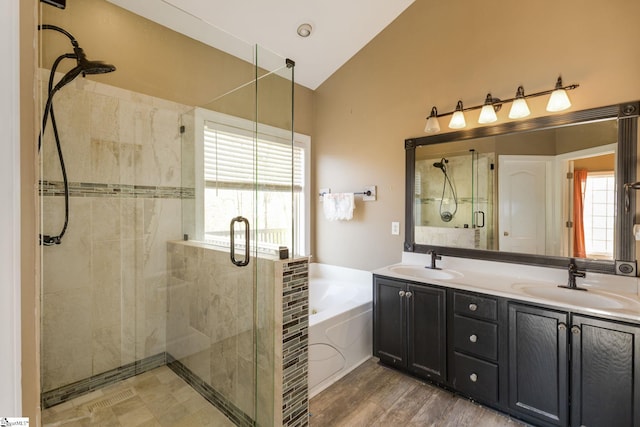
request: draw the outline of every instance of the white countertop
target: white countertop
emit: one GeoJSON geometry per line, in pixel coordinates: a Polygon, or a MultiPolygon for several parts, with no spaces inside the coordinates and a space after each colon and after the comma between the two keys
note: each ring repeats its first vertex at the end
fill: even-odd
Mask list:
{"type": "Polygon", "coordinates": [[[577,286],[589,289],[586,291],[558,288],[558,285],[566,285],[568,278],[568,269],[562,269],[459,258],[443,256],[436,264],[441,270],[430,272],[424,267],[430,264],[430,257],[425,254],[404,253],[402,263],[373,270],[373,274],[399,279],[436,285],[467,291],[476,292],[556,307],[573,312],[613,317],[640,323],[640,299],[638,278],[587,272],[586,278],[577,278],[577,286]],[[429,277],[432,272],[434,277],[429,277]]]}

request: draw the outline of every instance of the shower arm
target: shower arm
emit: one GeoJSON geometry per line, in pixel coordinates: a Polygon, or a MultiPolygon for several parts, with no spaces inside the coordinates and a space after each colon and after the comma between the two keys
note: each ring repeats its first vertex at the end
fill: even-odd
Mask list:
{"type": "Polygon", "coordinates": [[[72,35],[67,31],[60,27],[54,25],[46,24],[41,24],[43,25],[38,25],[38,30],[53,30],[61,33],[68,37],[71,43],[74,48],[78,48],[79,46],[78,42],[77,41],[73,35],[72,35]]]}

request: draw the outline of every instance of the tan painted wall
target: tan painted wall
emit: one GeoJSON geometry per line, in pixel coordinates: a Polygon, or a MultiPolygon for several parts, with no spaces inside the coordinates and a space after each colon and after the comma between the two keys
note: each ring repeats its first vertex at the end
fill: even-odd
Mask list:
{"type": "Polygon", "coordinates": [[[597,156],[581,159],[574,161],[574,169],[585,169],[592,172],[596,172],[613,171],[615,167],[615,154],[609,154],[607,155],[597,156]]]}
{"type": "MultiPolygon", "coordinates": [[[[400,261],[405,235],[391,236],[391,221],[404,221],[404,139],[424,135],[425,118],[434,104],[441,112],[453,110],[458,99],[462,99],[468,106],[482,104],[487,92],[504,99],[514,96],[517,85],[524,85],[525,92],[531,93],[552,88],[560,72],[566,83],[580,83],[580,88],[569,93],[573,103],[572,111],[640,99],[640,80],[637,76],[640,60],[636,44],[640,34],[637,18],[640,14],[640,3],[636,0],[585,0],[518,2],[491,0],[480,2],[439,2],[417,0],[405,12],[316,90],[316,132],[314,141],[315,189],[328,186],[334,191],[356,191],[366,185],[378,185],[378,201],[364,203],[358,199],[354,219],[349,222],[329,222],[322,215],[322,204],[315,203],[316,219],[314,261],[365,269],[375,268],[400,261]]],[[[546,99],[538,98],[537,102],[529,102],[533,117],[545,114],[546,99]]],[[[509,114],[507,108],[498,113],[499,123],[509,114]]]]}

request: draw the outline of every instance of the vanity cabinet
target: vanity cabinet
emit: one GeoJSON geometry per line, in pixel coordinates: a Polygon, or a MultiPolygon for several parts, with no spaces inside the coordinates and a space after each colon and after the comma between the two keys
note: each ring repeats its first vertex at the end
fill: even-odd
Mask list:
{"type": "Polygon", "coordinates": [[[571,351],[571,426],[631,426],[640,427],[640,326],[598,319],[574,314],[570,331],[571,351]]]}
{"type": "Polygon", "coordinates": [[[509,307],[509,408],[515,412],[542,425],[565,426],[640,426],[640,327],[618,322],[510,302],[509,307]]]}
{"type": "Polygon", "coordinates": [[[419,377],[431,380],[475,400],[537,426],[621,426],[640,427],[640,324],[593,316],[524,301],[374,275],[374,355],[382,362],[419,377]]]}
{"type": "Polygon", "coordinates": [[[374,276],[374,355],[383,362],[407,371],[417,376],[439,382],[444,382],[446,378],[446,290],[437,286],[420,285],[374,276]]]}
{"type": "Polygon", "coordinates": [[[509,390],[508,405],[511,410],[549,425],[566,426],[568,419],[568,383],[569,379],[568,326],[569,317],[568,313],[524,305],[510,302],[508,305],[509,321],[508,344],[509,364],[508,377],[509,390]]]}
{"type": "Polygon", "coordinates": [[[452,314],[449,320],[449,335],[452,346],[450,352],[453,356],[453,360],[450,366],[450,380],[453,387],[471,397],[494,405],[499,399],[499,347],[498,302],[496,298],[457,291],[452,291],[449,296],[453,306],[452,314]]]}

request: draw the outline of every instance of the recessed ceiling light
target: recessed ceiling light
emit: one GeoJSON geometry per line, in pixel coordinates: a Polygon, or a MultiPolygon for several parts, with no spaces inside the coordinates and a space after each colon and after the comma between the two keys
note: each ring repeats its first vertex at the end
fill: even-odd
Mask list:
{"type": "Polygon", "coordinates": [[[301,37],[305,38],[311,35],[312,30],[312,26],[311,25],[307,23],[302,23],[297,29],[297,34],[301,37]]]}

